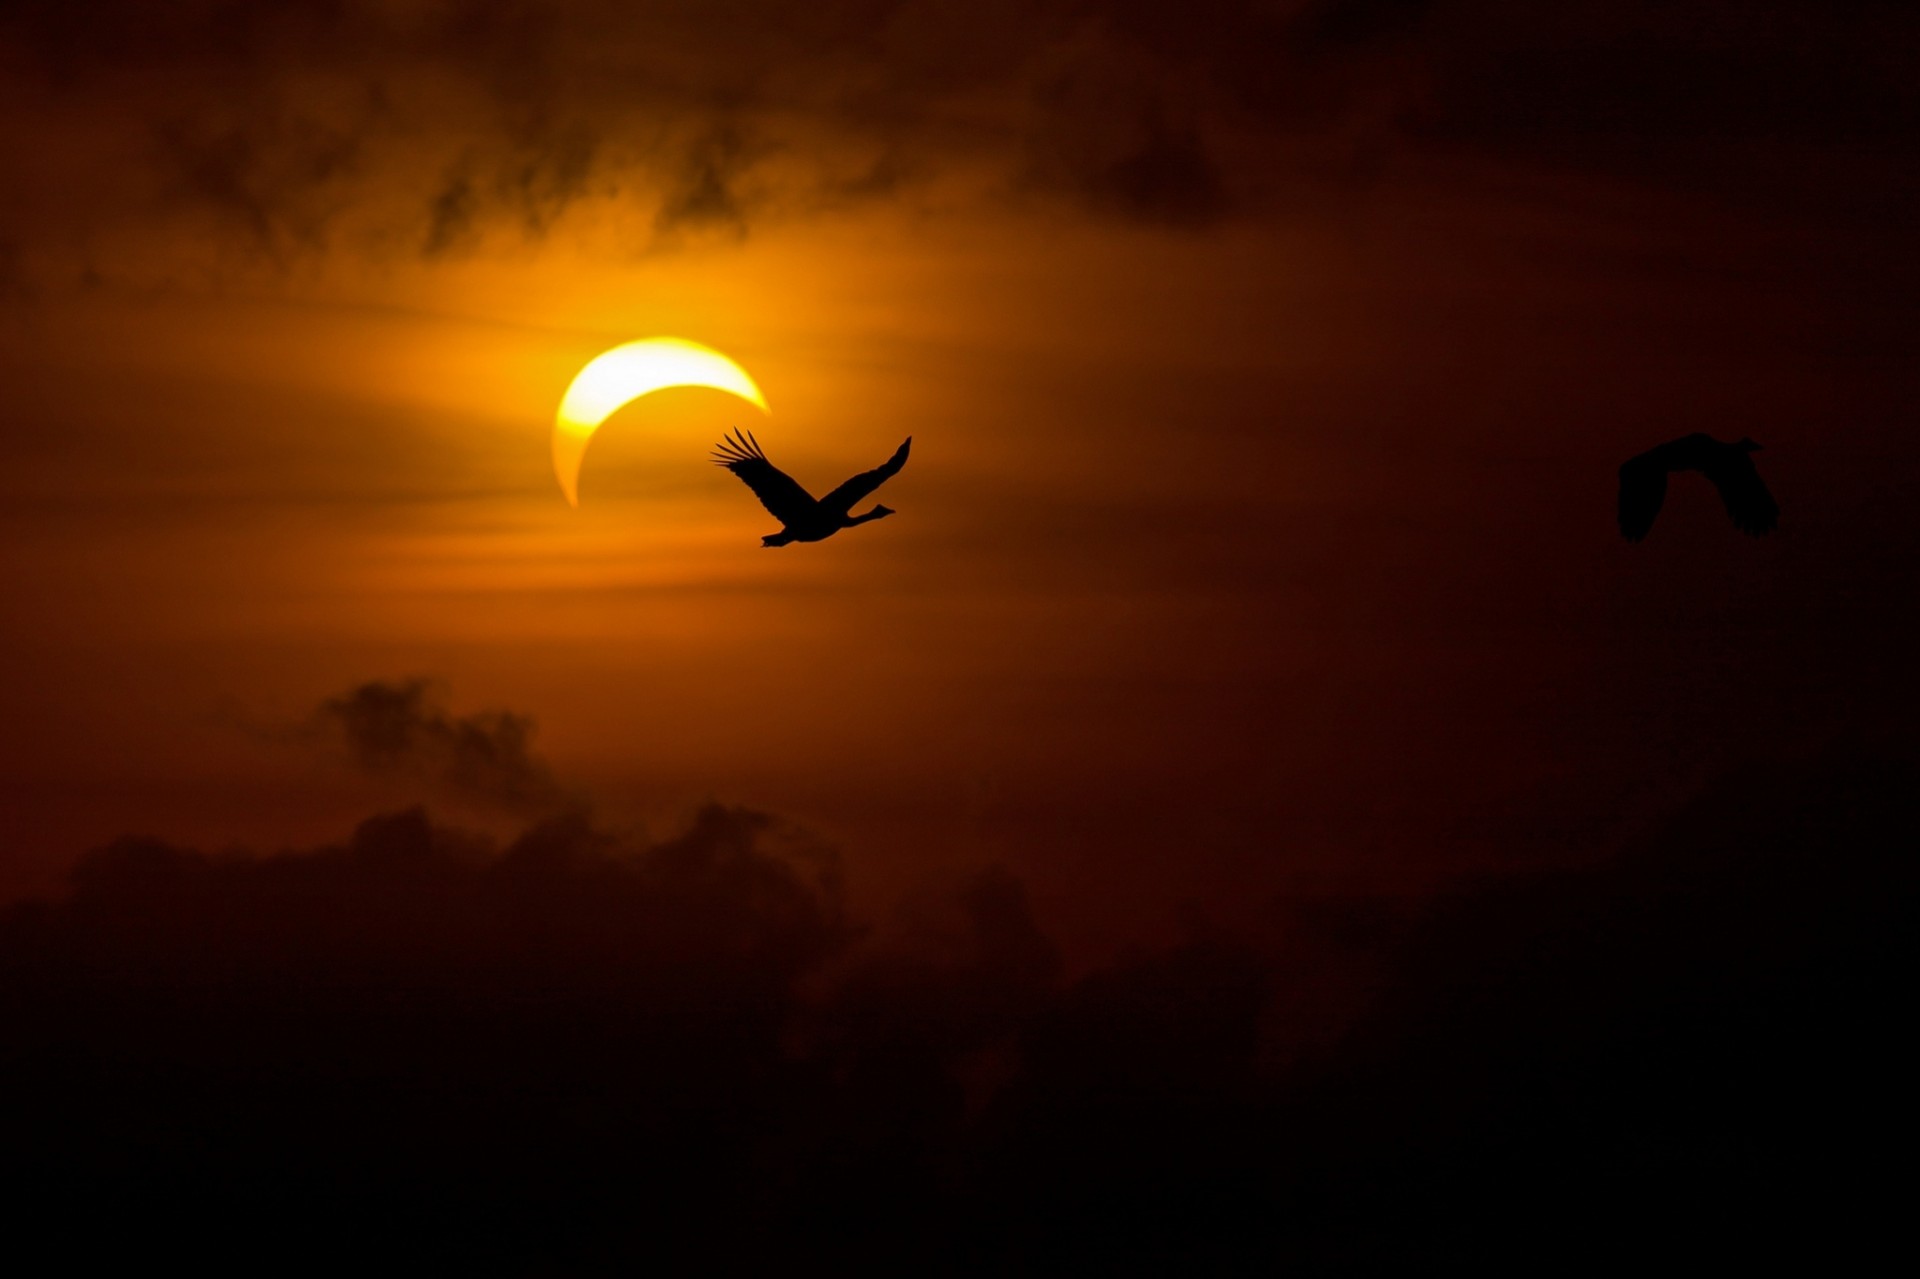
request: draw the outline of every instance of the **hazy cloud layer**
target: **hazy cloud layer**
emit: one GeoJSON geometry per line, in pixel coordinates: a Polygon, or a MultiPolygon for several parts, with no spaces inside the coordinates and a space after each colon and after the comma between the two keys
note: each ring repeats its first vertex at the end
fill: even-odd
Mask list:
{"type": "Polygon", "coordinates": [[[978,197],[1028,191],[1113,216],[1189,228],[1253,209],[1303,183],[1363,176],[1396,151],[1441,149],[1560,169],[1581,169],[1809,204],[1895,194],[1894,164],[1920,120],[1914,15],[1891,4],[1744,6],[1721,2],[1525,5],[1502,0],[1209,0],[1196,6],[1064,0],[877,0],[818,8],[740,0],[714,4],[305,2],[69,5],[26,1],[0,12],[0,54],[11,69],[12,120],[2,142],[15,170],[43,189],[0,207],[18,237],[74,232],[49,211],[89,205],[88,223],[111,223],[165,209],[210,214],[235,245],[279,260],[345,241],[362,251],[448,254],[493,231],[539,238],[583,199],[606,199],[635,248],[876,199],[920,198],[956,177],[978,197]]]}

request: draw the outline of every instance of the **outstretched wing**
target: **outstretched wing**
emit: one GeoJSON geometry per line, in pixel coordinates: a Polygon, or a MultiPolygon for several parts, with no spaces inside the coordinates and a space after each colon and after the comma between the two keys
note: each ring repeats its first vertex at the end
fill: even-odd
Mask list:
{"type": "Polygon", "coordinates": [[[1618,520],[1621,533],[1629,542],[1638,542],[1647,535],[1662,506],[1667,486],[1667,471],[1662,461],[1653,456],[1654,451],[1631,458],[1619,467],[1618,520]]]}
{"type": "Polygon", "coordinates": [[[850,514],[853,505],[871,493],[902,469],[908,456],[912,437],[908,437],[887,462],[879,467],[852,477],[820,500],[820,506],[823,511],[844,516],[850,514]]]}
{"type": "Polygon", "coordinates": [[[742,433],[737,430],[715,449],[714,461],[740,478],[754,493],[769,512],[786,527],[807,519],[816,511],[816,500],[796,481],[773,465],[765,458],[751,432],[742,433]]]}
{"type": "Polygon", "coordinates": [[[1729,451],[1716,458],[1713,464],[1702,469],[1718,490],[1726,510],[1737,528],[1753,536],[1764,535],[1777,527],[1779,508],[1760,477],[1748,453],[1729,451]]]}

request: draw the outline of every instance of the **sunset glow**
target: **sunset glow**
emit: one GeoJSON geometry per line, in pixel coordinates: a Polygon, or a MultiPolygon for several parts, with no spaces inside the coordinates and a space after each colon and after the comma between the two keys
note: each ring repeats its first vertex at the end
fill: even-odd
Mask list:
{"type": "Polygon", "coordinates": [[[11,1200],[17,1273],[50,1241],[83,1273],[534,1275],[1193,1275],[1629,1270],[1651,1256],[1847,1275],[1907,1247],[1898,1126],[1917,1066],[1897,1049],[1920,926],[1920,662],[1920,359],[1920,4],[1799,0],[858,0],[174,0],[20,0],[0,17],[0,1158],[34,1174],[11,1200]]]}

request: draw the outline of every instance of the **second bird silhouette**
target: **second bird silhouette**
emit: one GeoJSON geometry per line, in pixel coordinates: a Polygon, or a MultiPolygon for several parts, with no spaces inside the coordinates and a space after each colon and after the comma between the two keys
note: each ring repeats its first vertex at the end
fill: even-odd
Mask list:
{"type": "Polygon", "coordinates": [[[751,432],[736,431],[716,448],[714,462],[741,478],[783,527],[779,533],[763,536],[762,547],[784,546],[794,542],[818,542],[841,530],[896,513],[882,504],[858,516],[851,515],[851,507],[901,470],[907,458],[912,437],[908,437],[887,462],[877,468],[856,475],[820,499],[813,498],[802,486],[767,460],[751,432]]]}
{"type": "Polygon", "coordinates": [[[1662,506],[1669,472],[1700,471],[1714,484],[1732,521],[1742,531],[1758,537],[1775,529],[1780,511],[1749,456],[1762,447],[1747,437],[1732,443],[1721,442],[1704,433],[1694,433],[1655,447],[1624,462],[1619,469],[1618,519],[1621,532],[1628,541],[1637,542],[1645,538],[1662,506]]]}

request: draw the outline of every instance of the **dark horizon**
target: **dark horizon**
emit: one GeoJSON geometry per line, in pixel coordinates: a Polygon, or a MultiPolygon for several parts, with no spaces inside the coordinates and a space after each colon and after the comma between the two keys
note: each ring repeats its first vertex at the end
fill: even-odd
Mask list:
{"type": "Polygon", "coordinates": [[[763,815],[714,807],[660,845],[633,841],[574,813],[539,821],[503,849],[409,811],[367,820],[346,844],[267,857],[210,857],[150,840],[124,840],[81,863],[70,900],[0,915],[7,1129],[16,1164],[36,1171],[15,1206],[77,1261],[181,1250],[220,1265],[454,1264],[485,1273],[598,1273],[610,1267],[807,1263],[950,1274],[1183,1264],[1232,1273],[1256,1264],[1624,1264],[1652,1252],[1707,1263],[1867,1263],[1891,1241],[1896,1192],[1879,1158],[1914,1061],[1896,1013],[1913,957],[1914,760],[1856,752],[1722,779],[1609,865],[1499,876],[1410,905],[1344,898],[1304,904],[1265,946],[1200,926],[1182,943],[1069,976],[1014,876],[992,869],[921,907],[913,927],[872,930],[847,912],[833,858],[763,815]]]}

